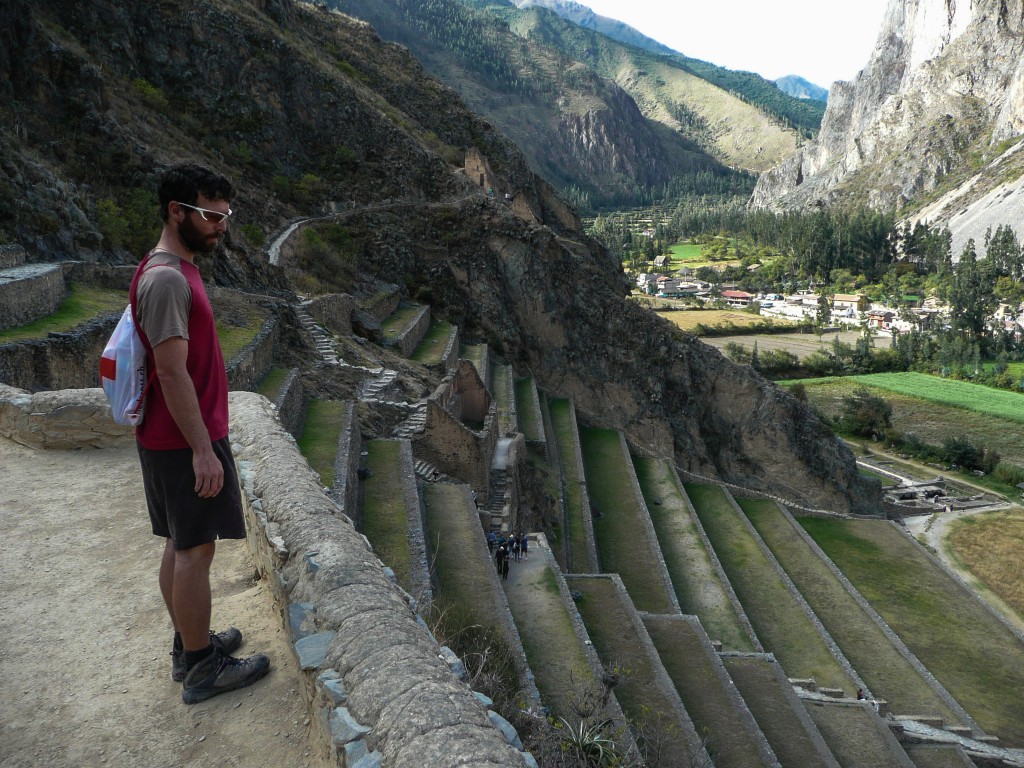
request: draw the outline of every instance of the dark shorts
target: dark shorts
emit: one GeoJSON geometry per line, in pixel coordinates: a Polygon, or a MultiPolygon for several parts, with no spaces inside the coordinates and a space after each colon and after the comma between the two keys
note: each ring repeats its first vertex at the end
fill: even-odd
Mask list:
{"type": "Polygon", "coordinates": [[[188,549],[220,539],[240,539],[246,536],[239,484],[229,441],[227,437],[213,443],[213,448],[224,468],[224,486],[217,496],[210,498],[200,498],[195,491],[195,481],[191,449],[149,450],[137,444],[143,476],[145,492],[153,533],[158,536],[171,539],[176,550],[188,549]]]}

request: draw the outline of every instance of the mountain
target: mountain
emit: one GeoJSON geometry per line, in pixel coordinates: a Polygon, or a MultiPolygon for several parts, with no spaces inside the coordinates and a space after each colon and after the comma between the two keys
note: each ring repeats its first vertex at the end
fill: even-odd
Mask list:
{"type": "Polygon", "coordinates": [[[828,90],[812,83],[801,77],[794,75],[789,75],[776,79],[774,82],[777,88],[784,92],[798,99],[808,99],[827,103],[828,99],[828,90]]]}
{"type": "MultiPolygon", "coordinates": [[[[494,126],[471,112],[454,91],[426,73],[404,48],[386,43],[365,23],[328,9],[288,0],[210,0],[198,5],[186,0],[137,5],[111,0],[13,0],[0,7],[0,218],[0,242],[21,243],[32,262],[79,261],[79,269],[131,264],[153,243],[157,213],[152,190],[162,166],[186,159],[210,164],[237,182],[236,214],[223,249],[204,263],[204,273],[217,287],[251,293],[281,317],[280,352],[321,388],[326,373],[306,358],[291,305],[298,285],[308,294],[349,293],[357,303],[373,303],[382,280],[431,305],[434,315],[456,322],[464,339],[483,340],[519,372],[530,372],[547,392],[574,398],[580,414],[592,413],[693,471],[764,490],[785,488],[794,500],[837,510],[875,511],[878,485],[859,476],[853,455],[804,405],[787,393],[631,302],[620,264],[584,233],[572,208],[529,168],[525,156],[494,126]],[[306,237],[282,253],[280,267],[262,250],[272,235],[309,216],[327,217],[324,237],[306,237]],[[483,186],[514,196],[509,206],[489,199],[483,186]]],[[[369,412],[360,420],[371,425],[393,417],[369,412]]],[[[421,382],[416,397],[434,385],[421,382]]]]}
{"type": "Polygon", "coordinates": [[[833,84],[820,134],[786,161],[760,178],[751,203],[776,209],[834,204],[864,203],[879,208],[895,209],[938,223],[954,224],[954,248],[962,246],[967,230],[979,238],[989,223],[1015,223],[1024,212],[1018,191],[1024,170],[1024,155],[1017,150],[1024,122],[1024,8],[1023,0],[977,0],[969,4],[935,0],[891,0],[869,62],[852,82],[833,84]]]}
{"type": "Polygon", "coordinates": [[[516,0],[515,4],[519,9],[536,8],[544,8],[579,26],[596,32],[617,41],[652,53],[666,55],[679,55],[676,51],[650,38],[624,22],[597,14],[588,7],[572,0],[516,0]]]}
{"type": "MultiPolygon", "coordinates": [[[[667,56],[686,70],[763,111],[768,115],[796,128],[803,136],[812,137],[819,128],[825,107],[814,102],[806,103],[801,97],[782,92],[770,81],[754,73],[730,70],[705,61],[688,57],[644,35],[632,27],[616,20],[595,14],[591,9],[571,0],[517,0],[516,5],[521,9],[544,8],[583,28],[591,30],[633,48],[637,48],[652,54],[667,56]]],[[[557,38],[552,43],[558,45],[557,38]]]]}
{"type": "Polygon", "coordinates": [[[524,150],[533,167],[560,190],[571,193],[573,201],[585,207],[636,205],[663,197],[667,190],[712,189],[717,185],[743,188],[747,182],[687,136],[646,117],[627,92],[592,69],[546,43],[515,35],[501,13],[518,11],[509,3],[466,4],[455,0],[330,0],[332,8],[369,22],[385,39],[405,45],[426,69],[460,93],[467,105],[510,136],[524,150]]]}

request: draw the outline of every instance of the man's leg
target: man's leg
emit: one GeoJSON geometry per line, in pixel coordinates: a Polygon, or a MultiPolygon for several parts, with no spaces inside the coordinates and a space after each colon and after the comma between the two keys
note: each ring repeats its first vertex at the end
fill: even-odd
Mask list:
{"type": "Polygon", "coordinates": [[[174,558],[171,612],[186,651],[201,651],[210,645],[211,595],[210,584],[210,569],[215,550],[215,543],[211,542],[188,549],[175,551],[174,558]]]}
{"type": "Polygon", "coordinates": [[[175,552],[172,540],[167,538],[161,562],[159,577],[160,590],[172,622],[175,632],[179,631],[173,608],[173,594],[175,559],[175,552]]]}

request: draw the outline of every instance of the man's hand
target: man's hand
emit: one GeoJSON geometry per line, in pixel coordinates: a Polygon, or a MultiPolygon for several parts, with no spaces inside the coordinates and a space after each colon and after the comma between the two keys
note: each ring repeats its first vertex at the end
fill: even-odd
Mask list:
{"type": "Polygon", "coordinates": [[[194,491],[202,498],[211,498],[219,494],[224,485],[224,475],[223,466],[217,455],[211,450],[207,454],[193,453],[193,467],[196,479],[194,491]]]}

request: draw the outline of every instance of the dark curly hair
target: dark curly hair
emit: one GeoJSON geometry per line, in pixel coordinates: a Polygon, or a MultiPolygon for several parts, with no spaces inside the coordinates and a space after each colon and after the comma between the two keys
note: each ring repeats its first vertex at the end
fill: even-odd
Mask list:
{"type": "Polygon", "coordinates": [[[211,200],[224,200],[230,202],[234,193],[234,188],[227,178],[202,165],[184,163],[167,168],[161,177],[158,190],[161,218],[165,223],[168,219],[168,205],[171,200],[193,206],[201,194],[211,200]]]}

